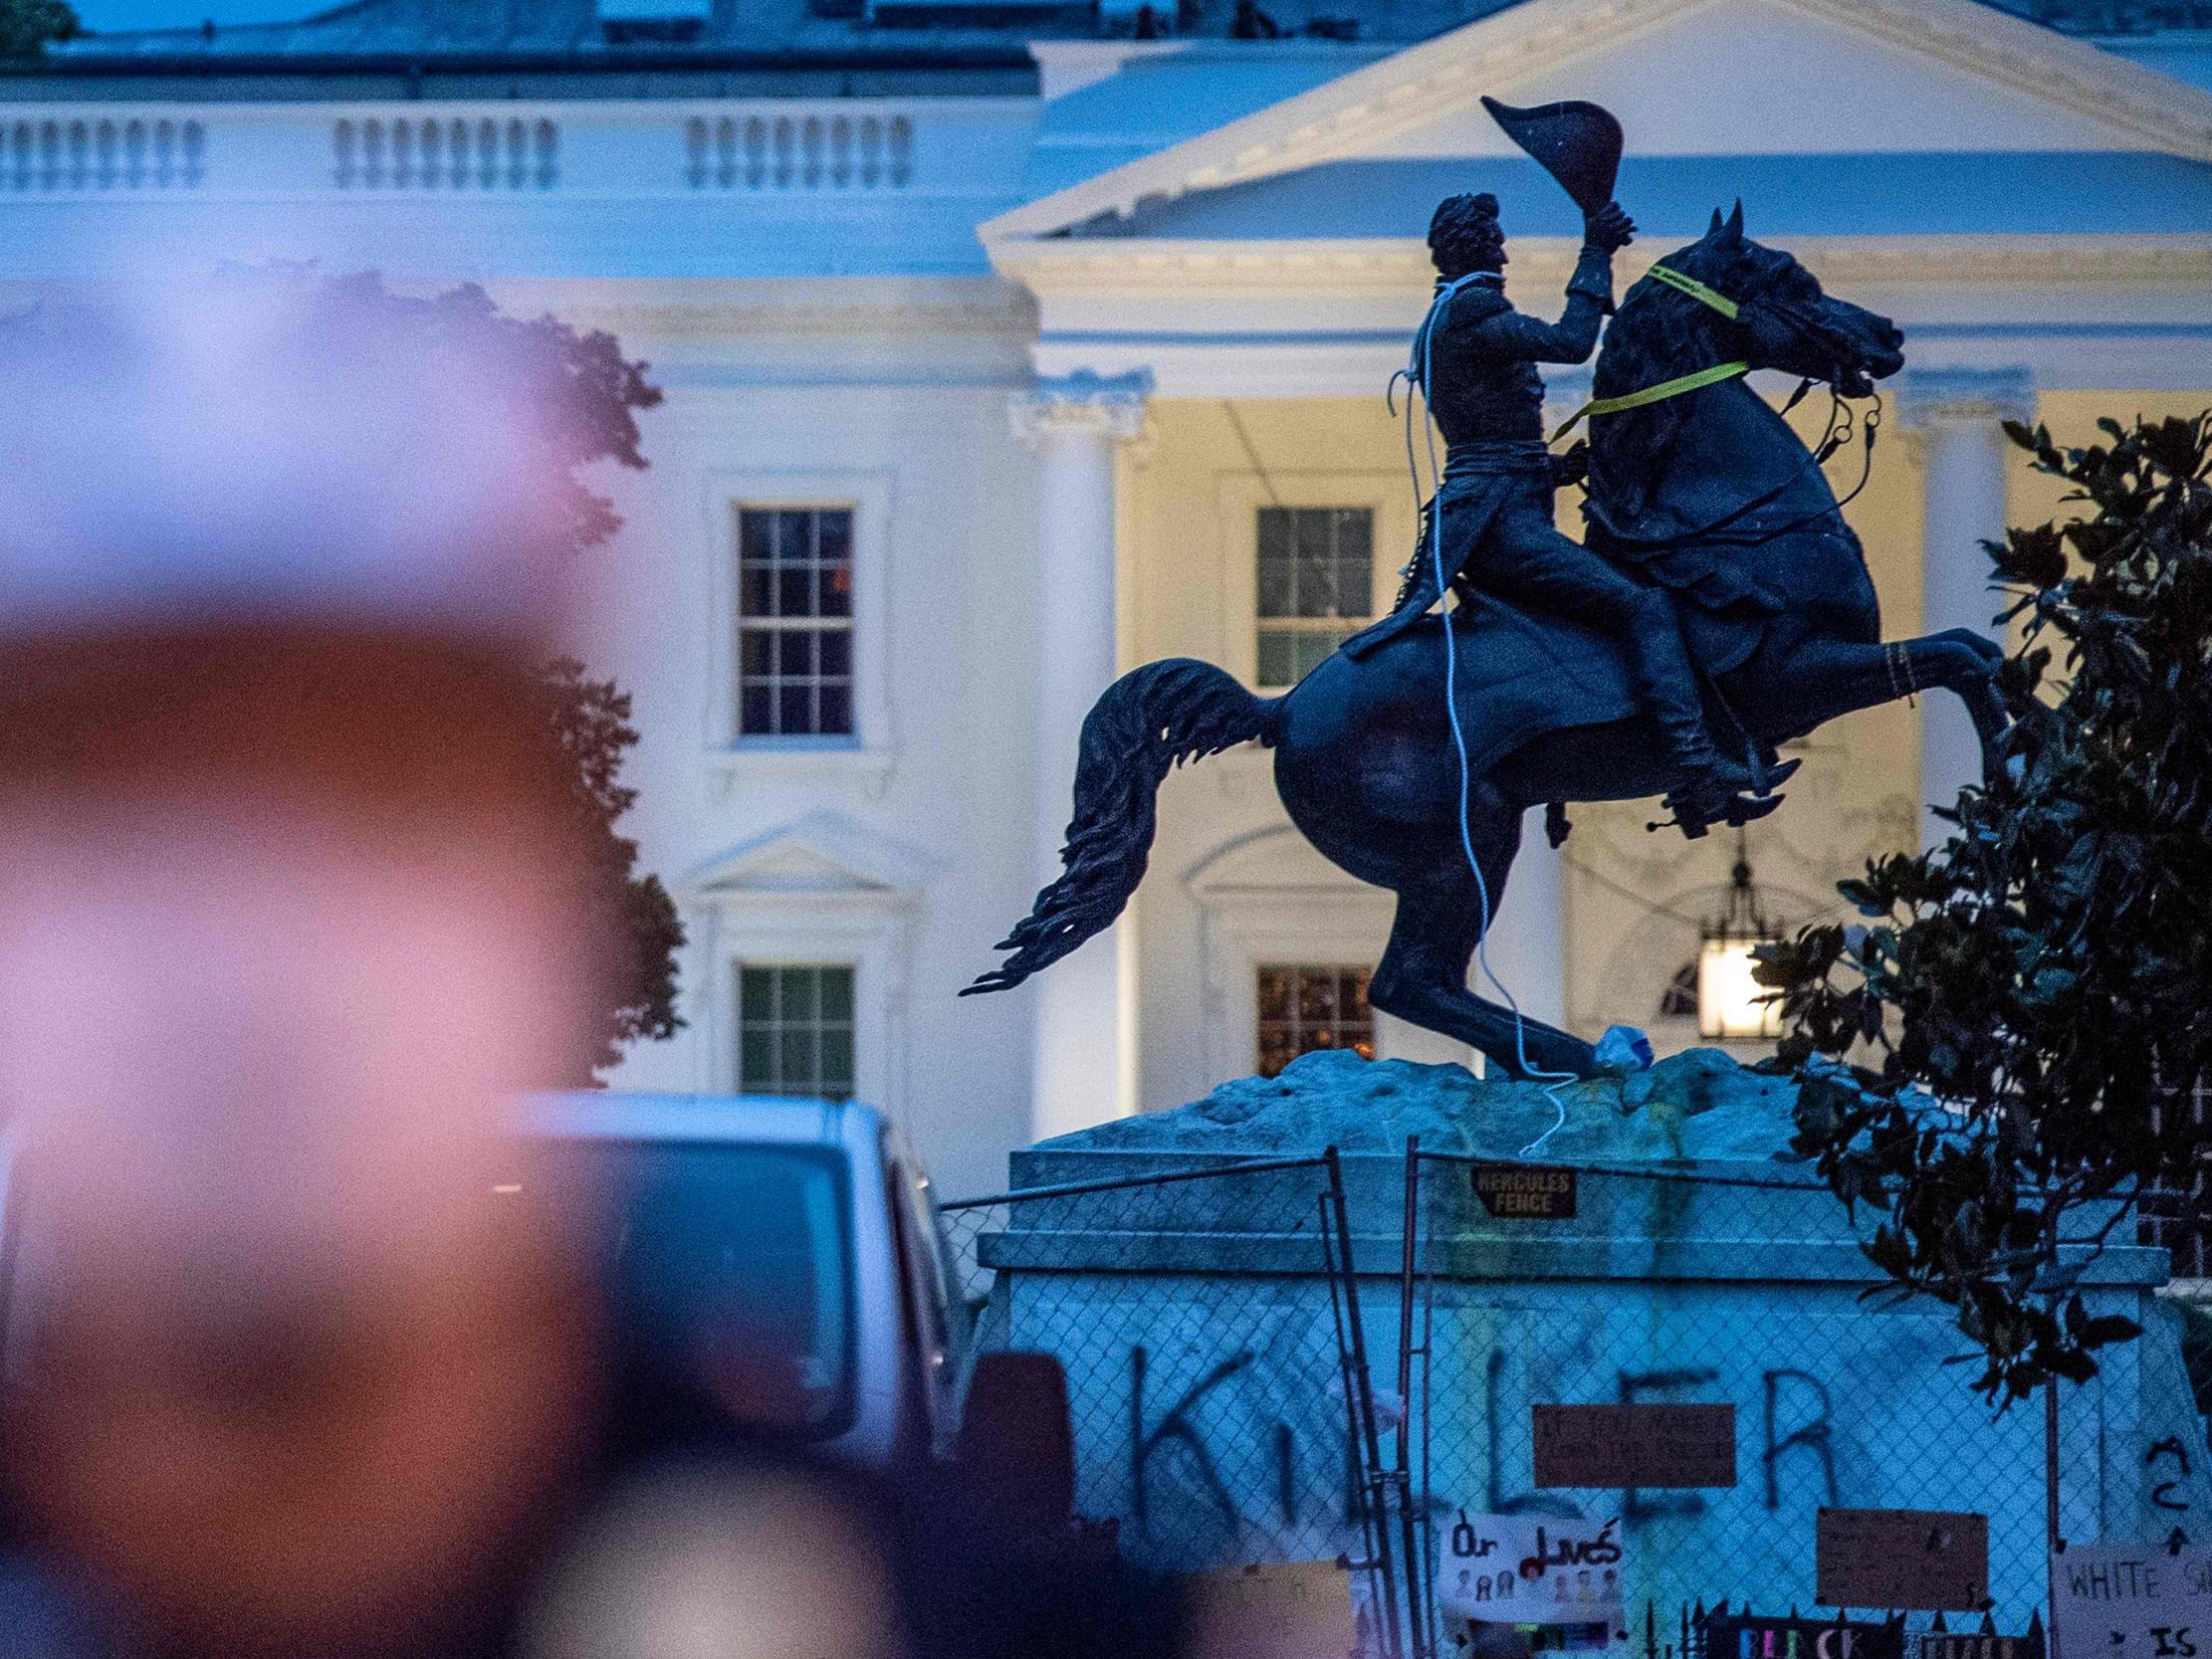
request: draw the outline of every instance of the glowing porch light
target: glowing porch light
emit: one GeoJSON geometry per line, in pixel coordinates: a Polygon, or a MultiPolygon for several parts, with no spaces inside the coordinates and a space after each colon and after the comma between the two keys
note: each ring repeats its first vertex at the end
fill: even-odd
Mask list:
{"type": "Polygon", "coordinates": [[[1781,934],[1765,914],[1754,883],[1743,832],[1739,827],[1729,900],[1722,914],[1703,926],[1698,959],[1697,994],[1699,1035],[1705,1039],[1738,1040],[1770,1039],[1781,1035],[1779,1003],[1764,1000],[1770,991],[1754,979],[1754,952],[1759,945],[1777,941],[1781,934]]]}

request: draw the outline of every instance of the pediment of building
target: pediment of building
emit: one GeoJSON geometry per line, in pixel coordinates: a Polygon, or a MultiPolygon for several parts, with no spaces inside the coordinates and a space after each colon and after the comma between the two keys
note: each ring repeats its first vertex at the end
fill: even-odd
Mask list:
{"type": "Polygon", "coordinates": [[[680,883],[686,897],[711,902],[797,895],[899,903],[916,896],[935,873],[929,860],[835,811],[822,811],[758,835],[723,852],[680,883]]]}
{"type": "Polygon", "coordinates": [[[1000,215],[981,228],[988,244],[1066,236],[1193,194],[1335,164],[1510,159],[1514,150],[1479,108],[1482,94],[1527,105],[1562,98],[1593,98],[1623,117],[1632,157],[1807,157],[1806,190],[1820,189],[1817,156],[1940,155],[2011,156],[2143,152],[2193,162],[2212,161],[2212,94],[1971,0],[1527,0],[1519,4],[1000,215]]]}

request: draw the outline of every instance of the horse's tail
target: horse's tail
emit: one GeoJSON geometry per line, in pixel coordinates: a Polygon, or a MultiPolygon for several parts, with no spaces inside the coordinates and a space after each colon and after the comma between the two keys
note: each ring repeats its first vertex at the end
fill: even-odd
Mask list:
{"type": "Polygon", "coordinates": [[[962,995],[1009,988],[1067,954],[1115,921],[1142,880],[1156,828],[1155,793],[1173,766],[1251,739],[1274,743],[1282,699],[1257,699],[1221,669],[1190,658],[1151,662],[1121,678],[1100,697],[1082,726],[1074,790],[1074,815],[1062,850],[1063,874],[1038,893],[1031,912],[995,948],[1012,954],[964,989],[962,995]]]}

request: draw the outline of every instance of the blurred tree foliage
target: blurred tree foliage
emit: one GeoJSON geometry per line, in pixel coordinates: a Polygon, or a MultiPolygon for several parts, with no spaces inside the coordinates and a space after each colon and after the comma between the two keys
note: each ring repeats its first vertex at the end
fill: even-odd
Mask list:
{"type": "Polygon", "coordinates": [[[1983,1364],[1975,1386],[2001,1404],[2058,1375],[2080,1381],[2096,1374],[2095,1349],[2138,1334],[2128,1319],[2095,1314],[2072,1287],[2084,1249],[2061,1252],[2061,1241],[2129,1241],[2128,1215],[2150,1191],[2198,1195],[2206,1139],[2200,1098],[2212,1052],[2212,414],[2127,427],[2101,421],[2106,442],[2062,450],[2044,429],[2006,428],[2039,470],[2069,482],[2072,518],[2009,533],[1989,550],[2025,629],[2002,682],[2015,722],[1998,775],[1961,793],[1944,847],[1880,860],[1841,889],[1866,922],[1813,928],[1766,951],[1758,977],[1780,993],[1786,1033],[1779,1057],[1801,1080],[1797,1142],[1847,1204],[1871,1204],[1881,1218],[1868,1254],[1895,1286],[1946,1302],[1983,1364]]]}
{"type": "Polygon", "coordinates": [[[686,939],[672,900],[656,875],[635,873],[637,842],[617,834],[614,826],[637,795],[617,782],[622,753],[639,739],[629,721],[631,700],[610,681],[586,679],[582,663],[562,657],[549,665],[546,675],[551,729],[562,759],[561,773],[581,845],[586,849],[582,902],[606,993],[593,1010],[592,1026],[576,1035],[567,1084],[589,1086],[593,1070],[614,1063],[623,1047],[636,1040],[667,1038],[682,1026],[675,1010],[677,975],[675,953],[686,939]]]}
{"type": "Polygon", "coordinates": [[[39,57],[48,43],[72,40],[82,31],[77,13],[63,0],[0,0],[0,62],[18,63],[39,57]]]}
{"type": "MultiPolygon", "coordinates": [[[[355,336],[362,350],[416,352],[461,374],[484,396],[487,430],[533,432],[564,553],[578,553],[606,542],[623,522],[609,498],[590,489],[578,476],[582,469],[607,460],[638,471],[646,467],[635,413],[662,401],[640,362],[625,359],[613,334],[577,331],[548,315],[527,321],[504,314],[482,289],[468,285],[428,299],[393,294],[375,274],[324,281],[315,299],[326,325],[355,336]],[[510,405],[528,405],[529,420],[510,419],[510,405]]],[[[631,699],[611,681],[589,679],[581,662],[558,657],[543,673],[549,734],[555,745],[584,863],[576,873],[588,933],[582,944],[601,992],[556,1084],[584,1087],[632,1041],[670,1037],[683,1023],[676,1012],[677,952],[686,936],[660,878],[636,871],[637,844],[614,829],[637,793],[617,782],[623,754],[639,740],[630,723],[631,699]]]]}

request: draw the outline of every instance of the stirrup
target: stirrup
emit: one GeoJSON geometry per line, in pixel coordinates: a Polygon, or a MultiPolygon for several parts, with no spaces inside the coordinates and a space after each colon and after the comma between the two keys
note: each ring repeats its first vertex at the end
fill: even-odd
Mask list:
{"type": "Polygon", "coordinates": [[[1713,822],[1722,822],[1731,827],[1739,827],[1771,814],[1786,798],[1777,792],[1753,797],[1728,792],[1717,799],[1701,793],[1694,798],[1684,798],[1678,790],[1663,797],[1661,803],[1674,815],[1670,818],[1647,823],[1647,830],[1654,832],[1670,827],[1678,827],[1687,839],[1703,839],[1713,822]]]}

